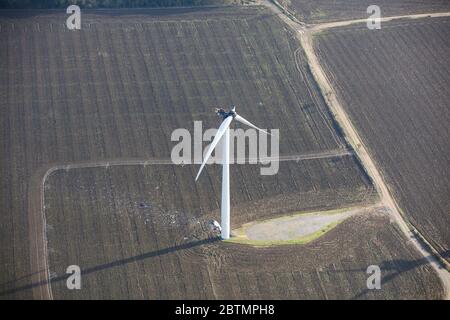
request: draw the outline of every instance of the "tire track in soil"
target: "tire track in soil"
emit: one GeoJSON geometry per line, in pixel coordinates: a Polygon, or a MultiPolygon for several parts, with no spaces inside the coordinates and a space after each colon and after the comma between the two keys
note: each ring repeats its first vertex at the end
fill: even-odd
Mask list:
{"type": "MultiPolygon", "coordinates": [[[[56,164],[41,168],[37,170],[30,180],[28,191],[29,195],[28,212],[28,219],[30,227],[29,235],[30,247],[30,261],[32,273],[30,288],[35,299],[53,299],[50,279],[51,279],[48,261],[47,234],[46,228],[47,228],[45,213],[45,181],[51,174],[59,170],[64,170],[102,167],[143,165],[144,167],[148,165],[174,165],[171,159],[140,159],[134,158],[130,159],[124,158],[122,159],[116,159],[96,161],[85,161],[76,163],[56,164]]],[[[293,155],[280,156],[279,159],[273,158],[262,158],[261,161],[299,161],[349,156],[353,154],[350,150],[338,149],[324,152],[293,155]]],[[[208,248],[205,252],[197,252],[190,250],[187,254],[202,255],[208,259],[212,259],[219,269],[223,262],[219,257],[210,254],[208,248]]],[[[183,238],[177,241],[182,243],[183,238]]],[[[179,256],[183,259],[187,257],[179,256]]],[[[245,159],[248,161],[253,159],[245,159]]]]}

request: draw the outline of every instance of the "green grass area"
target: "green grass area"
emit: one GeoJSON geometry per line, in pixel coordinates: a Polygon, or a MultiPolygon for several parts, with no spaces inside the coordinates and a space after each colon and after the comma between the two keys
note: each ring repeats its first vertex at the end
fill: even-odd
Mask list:
{"type": "Polygon", "coordinates": [[[347,212],[356,208],[351,207],[349,208],[343,208],[325,211],[303,212],[295,212],[289,215],[272,219],[261,220],[248,223],[237,229],[232,231],[232,237],[224,241],[232,243],[239,243],[259,247],[276,246],[281,245],[304,244],[308,243],[320,237],[332,229],[346,219],[344,218],[341,220],[331,223],[320,229],[320,230],[308,235],[288,240],[250,240],[246,235],[246,230],[251,226],[259,223],[263,223],[272,220],[281,220],[290,218],[301,215],[332,215],[347,212]]]}
{"type": "Polygon", "coordinates": [[[326,233],[342,222],[343,220],[336,222],[330,224],[318,231],[314,233],[307,236],[289,240],[277,240],[273,241],[265,240],[251,240],[245,237],[245,235],[241,237],[240,235],[234,236],[227,240],[224,241],[232,243],[238,243],[250,245],[256,247],[263,247],[285,245],[291,245],[295,244],[299,245],[308,243],[318,238],[326,233]]]}

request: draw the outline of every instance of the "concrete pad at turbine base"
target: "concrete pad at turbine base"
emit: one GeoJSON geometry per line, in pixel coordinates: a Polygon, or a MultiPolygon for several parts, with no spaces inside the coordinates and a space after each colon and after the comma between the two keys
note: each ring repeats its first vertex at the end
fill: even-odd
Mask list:
{"type": "Polygon", "coordinates": [[[358,207],[359,208],[349,208],[334,210],[317,212],[297,213],[287,216],[244,224],[241,228],[232,231],[232,237],[227,241],[238,243],[242,243],[257,246],[265,246],[289,244],[302,244],[307,243],[321,236],[349,217],[364,210],[366,210],[358,207]]]}

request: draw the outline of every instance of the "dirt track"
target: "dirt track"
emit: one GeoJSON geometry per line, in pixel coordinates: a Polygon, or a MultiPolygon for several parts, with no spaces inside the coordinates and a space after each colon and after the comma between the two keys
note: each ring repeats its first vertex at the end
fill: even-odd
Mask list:
{"type": "MultiPolygon", "coordinates": [[[[439,260],[434,256],[439,254],[433,249],[422,235],[410,225],[406,219],[401,214],[397,204],[391,194],[381,174],[377,168],[359,135],[338,99],[336,93],[319,62],[314,50],[312,35],[316,32],[330,28],[365,22],[365,19],[354,20],[322,24],[314,26],[309,29],[298,29],[298,37],[301,42],[309,61],[310,67],[336,119],[342,127],[349,142],[355,149],[357,154],[373,181],[381,197],[382,202],[386,207],[390,209],[391,215],[405,235],[417,249],[429,262],[437,272],[444,285],[446,292],[446,299],[450,299],[450,277],[449,273],[442,265],[443,263],[448,270],[448,266],[443,258],[439,260]]],[[[421,14],[406,16],[399,16],[384,18],[381,19],[382,22],[406,18],[415,19],[427,17],[436,17],[449,16],[450,13],[437,13],[435,14],[421,14]]]]}
{"type": "MultiPolygon", "coordinates": [[[[331,28],[340,27],[361,23],[366,23],[367,19],[357,19],[353,20],[350,20],[334,22],[318,24],[313,26],[310,30],[312,32],[317,32],[317,31],[331,28]]],[[[450,12],[443,12],[441,13],[419,14],[409,15],[405,15],[386,17],[380,19],[380,22],[386,22],[394,20],[403,19],[413,19],[428,18],[426,17],[433,18],[450,16],[450,12]]]]}
{"type": "MultiPolygon", "coordinates": [[[[381,174],[377,168],[363,142],[338,99],[335,91],[327,77],[319,61],[314,49],[313,40],[313,34],[330,28],[341,27],[361,23],[366,23],[367,19],[357,19],[342,21],[318,24],[306,27],[303,23],[299,23],[291,19],[276,5],[268,0],[264,0],[260,2],[271,10],[293,29],[305,53],[312,72],[321,90],[323,95],[335,118],[342,128],[349,143],[354,148],[357,155],[373,181],[381,198],[381,203],[389,209],[391,216],[404,234],[433,267],[439,276],[444,286],[446,299],[450,301],[450,266],[418,231],[410,225],[405,217],[403,217],[396,202],[392,196],[381,174]]],[[[401,19],[414,19],[443,17],[450,16],[450,12],[442,12],[440,13],[431,13],[395,16],[381,18],[379,22],[386,22],[401,19]]]]}
{"type": "MultiPolygon", "coordinates": [[[[31,251],[31,257],[32,283],[40,284],[32,287],[34,299],[53,299],[49,277],[50,279],[48,264],[45,209],[44,204],[44,191],[46,179],[54,172],[60,170],[68,170],[77,168],[110,167],[108,166],[155,165],[173,165],[172,159],[110,159],[112,160],[95,161],[91,161],[75,163],[59,164],[38,170],[32,178],[29,187],[29,222],[31,227],[29,236],[31,251]]],[[[331,150],[319,153],[308,153],[304,154],[280,156],[279,158],[274,158],[260,159],[263,161],[299,161],[347,156],[353,154],[350,150],[339,149],[337,150],[331,150]]]]}

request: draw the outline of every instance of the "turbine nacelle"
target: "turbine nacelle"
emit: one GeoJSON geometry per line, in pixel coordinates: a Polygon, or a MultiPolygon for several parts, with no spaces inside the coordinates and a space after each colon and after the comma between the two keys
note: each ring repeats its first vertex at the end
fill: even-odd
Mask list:
{"type": "Polygon", "coordinates": [[[235,107],[233,107],[230,111],[226,111],[222,108],[216,108],[216,114],[222,118],[224,120],[228,117],[230,116],[234,118],[236,116],[235,107]]]}

